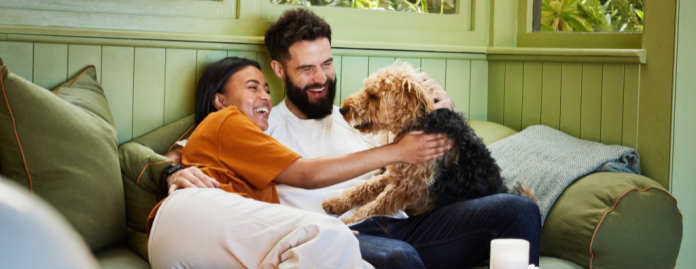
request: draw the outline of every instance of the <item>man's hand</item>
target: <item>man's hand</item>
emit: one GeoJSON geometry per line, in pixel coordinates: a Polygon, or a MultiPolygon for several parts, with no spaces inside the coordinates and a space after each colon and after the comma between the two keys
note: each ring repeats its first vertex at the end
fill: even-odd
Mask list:
{"type": "Polygon", "coordinates": [[[414,131],[404,134],[397,138],[394,142],[399,149],[397,154],[401,158],[401,162],[412,164],[417,164],[435,159],[442,155],[443,153],[451,148],[451,144],[448,139],[448,137],[443,134],[424,134],[423,131],[414,131]]]}
{"type": "Polygon", "coordinates": [[[178,171],[173,174],[166,179],[168,184],[169,188],[168,194],[171,195],[174,191],[178,189],[191,188],[217,188],[221,185],[219,182],[203,173],[199,168],[195,167],[189,167],[178,171]]]}
{"type": "Polygon", "coordinates": [[[175,146],[173,149],[165,153],[163,156],[169,158],[171,161],[172,159],[172,166],[179,165],[181,165],[181,158],[183,151],[183,147],[179,146],[175,146]]]}
{"type": "Polygon", "coordinates": [[[446,108],[456,112],[457,110],[456,106],[453,103],[446,92],[443,89],[436,81],[432,79],[423,71],[418,77],[423,81],[425,87],[433,90],[432,96],[434,100],[438,100],[435,104],[435,110],[443,108],[446,108]]]}

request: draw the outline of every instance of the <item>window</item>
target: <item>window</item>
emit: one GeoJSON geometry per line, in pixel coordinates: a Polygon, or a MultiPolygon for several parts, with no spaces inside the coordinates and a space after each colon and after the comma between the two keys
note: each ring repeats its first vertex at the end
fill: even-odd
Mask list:
{"type": "Polygon", "coordinates": [[[622,32],[643,32],[643,12],[644,0],[534,0],[533,13],[533,28],[534,32],[622,32]]]}
{"type": "Polygon", "coordinates": [[[274,4],[313,6],[340,7],[345,8],[352,8],[370,10],[381,10],[403,12],[441,14],[455,14],[456,10],[456,0],[269,0],[274,4]]]}

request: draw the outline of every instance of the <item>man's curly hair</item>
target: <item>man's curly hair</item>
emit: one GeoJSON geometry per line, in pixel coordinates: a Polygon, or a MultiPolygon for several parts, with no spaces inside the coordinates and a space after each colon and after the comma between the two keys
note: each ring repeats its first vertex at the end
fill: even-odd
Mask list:
{"type": "Polygon", "coordinates": [[[307,40],[312,41],[325,36],[331,43],[331,29],[327,22],[311,11],[305,8],[297,8],[299,9],[285,10],[278,20],[268,28],[265,34],[265,43],[272,59],[282,62],[290,59],[289,51],[289,47],[296,42],[307,40]]]}

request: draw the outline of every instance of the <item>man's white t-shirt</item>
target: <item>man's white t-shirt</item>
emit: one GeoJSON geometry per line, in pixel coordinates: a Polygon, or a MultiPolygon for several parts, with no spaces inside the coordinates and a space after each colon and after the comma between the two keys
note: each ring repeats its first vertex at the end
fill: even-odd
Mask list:
{"type": "MultiPolygon", "coordinates": [[[[298,118],[288,109],[284,100],[273,108],[269,116],[269,127],[265,133],[271,136],[290,149],[305,158],[311,159],[320,157],[344,155],[369,149],[386,144],[388,140],[387,135],[379,136],[363,135],[347,123],[338,112],[339,108],[335,106],[332,114],[322,119],[312,120],[303,120],[298,118]]],[[[276,187],[281,204],[300,209],[322,214],[326,214],[321,205],[323,201],[340,194],[359,183],[370,179],[379,170],[377,170],[347,181],[321,189],[309,190],[282,185],[277,185],[276,187]]],[[[342,219],[350,217],[353,211],[351,210],[338,217],[342,219]]],[[[405,218],[406,214],[402,212],[392,217],[405,218]]]]}

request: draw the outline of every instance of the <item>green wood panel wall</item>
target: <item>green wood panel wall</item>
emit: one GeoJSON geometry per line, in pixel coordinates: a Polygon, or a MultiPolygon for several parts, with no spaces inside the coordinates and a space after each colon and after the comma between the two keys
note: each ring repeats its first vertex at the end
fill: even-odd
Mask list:
{"type": "Polygon", "coordinates": [[[397,58],[396,60],[409,63],[416,69],[422,68],[421,67],[421,59],[419,58],[397,58]]]}
{"type": "Polygon", "coordinates": [[[622,145],[635,148],[637,146],[638,116],[638,102],[640,71],[640,66],[637,64],[625,65],[624,96],[623,118],[622,139],[622,145]]]}
{"type": "Polygon", "coordinates": [[[505,85],[504,112],[504,125],[516,130],[521,130],[522,107],[523,87],[523,62],[506,62],[505,85]]]}
{"type": "Polygon", "coordinates": [[[636,146],[638,95],[640,64],[604,63],[564,63],[542,62],[493,61],[488,63],[489,70],[488,111],[488,120],[500,123],[517,130],[521,130],[531,125],[542,124],[558,129],[570,135],[587,140],[612,145],[623,145],[631,147],[636,146]]]}
{"type": "Polygon", "coordinates": [[[422,71],[428,74],[428,76],[436,81],[444,87],[446,79],[446,59],[436,59],[423,58],[421,61],[421,71],[422,71]]]}
{"type": "Polygon", "coordinates": [[[601,125],[601,142],[605,144],[620,145],[622,136],[623,114],[624,68],[624,64],[605,64],[603,70],[602,92],[601,125]]]}
{"type": "Polygon", "coordinates": [[[68,77],[67,73],[68,65],[68,44],[58,44],[36,43],[34,46],[33,82],[38,85],[47,89],[52,89],[66,81],[68,77]]]}
{"type": "Polygon", "coordinates": [[[341,106],[342,102],[341,93],[341,83],[339,83],[343,80],[341,79],[342,67],[342,56],[338,55],[333,55],[333,64],[335,72],[337,84],[336,82],[336,94],[334,100],[334,105],[339,106],[341,106]]]}
{"type": "Polygon", "coordinates": [[[506,62],[489,62],[488,85],[489,85],[488,92],[488,120],[496,123],[503,124],[504,119],[505,97],[505,80],[506,68],[505,70],[506,62]]]}
{"type": "Polygon", "coordinates": [[[471,120],[487,121],[488,101],[488,62],[481,60],[471,60],[471,69],[470,80],[471,84],[470,89],[470,93],[469,114],[467,118],[471,120]]]}
{"type": "Polygon", "coordinates": [[[133,114],[133,138],[138,137],[163,126],[164,122],[165,78],[165,73],[166,51],[162,48],[135,48],[134,79],[133,114]]]}
{"type": "Polygon", "coordinates": [[[364,85],[363,81],[369,74],[368,69],[369,65],[368,57],[354,56],[342,56],[342,81],[340,81],[341,85],[341,100],[343,100],[347,97],[357,92],[362,89],[364,85]]]}
{"type": "Polygon", "coordinates": [[[471,60],[461,60],[457,59],[455,60],[446,60],[446,78],[444,87],[452,101],[460,112],[464,112],[465,117],[469,117],[470,113],[470,88],[471,60]]]}
{"type": "Polygon", "coordinates": [[[196,74],[195,87],[197,87],[199,81],[201,76],[207,67],[211,64],[228,56],[228,51],[210,50],[197,50],[196,70],[196,74]]]}
{"type": "Polygon", "coordinates": [[[542,85],[542,63],[538,62],[524,62],[523,81],[522,120],[522,129],[532,125],[537,125],[541,123],[542,85]]]}
{"type": "Polygon", "coordinates": [[[542,79],[541,124],[560,130],[561,79],[561,73],[562,67],[561,63],[554,63],[544,62],[542,69],[542,79]]]}
{"type": "Polygon", "coordinates": [[[196,50],[182,49],[166,49],[165,84],[164,123],[167,124],[193,114],[194,110],[195,90],[195,82],[196,50]]]}
{"type": "MultiPolygon", "coordinates": [[[[65,81],[90,65],[95,65],[117,127],[119,144],[126,142],[193,113],[195,97],[195,88],[204,70],[212,63],[225,57],[241,57],[259,61],[263,72],[271,87],[273,105],[278,104],[285,96],[283,81],[272,71],[270,56],[267,52],[196,49],[177,49],[164,47],[141,47],[64,44],[0,41],[0,56],[13,71],[29,80],[36,79],[46,87],[51,88],[65,81]]],[[[401,58],[376,56],[369,51],[364,56],[347,51],[348,55],[334,54],[334,60],[337,82],[337,95],[334,103],[339,106],[345,98],[363,88],[363,81],[369,74],[394,63],[396,59],[410,63],[426,72],[444,88],[459,110],[472,120],[488,120],[489,110],[500,108],[504,108],[504,99],[498,104],[495,98],[489,98],[489,69],[500,65],[504,70],[501,79],[491,83],[502,82],[500,98],[504,97],[504,73],[505,63],[493,63],[491,68],[486,60],[426,58],[411,57],[401,58]]],[[[493,77],[500,74],[491,71],[493,77]]]]}
{"type": "MultiPolygon", "coordinates": [[[[257,57],[262,69],[262,71],[269,85],[273,105],[276,105],[280,102],[285,98],[285,92],[284,85],[282,80],[276,76],[270,64],[271,58],[268,53],[258,53],[257,57]]],[[[249,53],[247,57],[253,57],[249,53]]]]}
{"type": "Polygon", "coordinates": [[[134,55],[135,48],[131,47],[120,47],[104,46],[102,49],[102,86],[110,106],[111,112],[115,122],[118,134],[118,139],[119,143],[123,143],[133,138],[133,101],[134,55]]]}
{"type": "Polygon", "coordinates": [[[395,58],[393,57],[369,57],[368,60],[369,61],[368,66],[368,74],[372,74],[383,68],[391,65],[395,62],[395,58]]]}
{"type": "Polygon", "coordinates": [[[0,57],[12,72],[29,81],[33,81],[33,66],[34,44],[30,42],[22,42],[0,41],[0,57]]]}
{"type": "Polygon", "coordinates": [[[82,71],[88,66],[93,65],[96,67],[98,81],[101,82],[101,75],[102,47],[94,45],[75,45],[71,44],[68,48],[68,78],[72,78],[74,76],[78,74],[82,71]]]}
{"type": "Polygon", "coordinates": [[[568,134],[580,138],[581,103],[582,75],[582,63],[563,63],[561,69],[561,105],[560,130],[568,134]]]}

